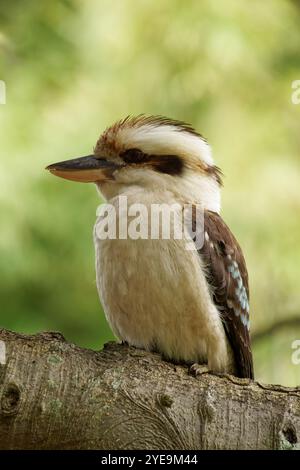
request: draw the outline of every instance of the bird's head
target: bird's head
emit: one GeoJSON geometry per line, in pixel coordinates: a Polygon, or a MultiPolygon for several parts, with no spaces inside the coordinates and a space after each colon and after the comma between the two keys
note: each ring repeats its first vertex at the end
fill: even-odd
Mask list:
{"type": "Polygon", "coordinates": [[[193,202],[203,203],[206,208],[218,212],[220,208],[220,197],[221,175],[219,168],[214,165],[210,148],[205,139],[190,126],[182,122],[158,116],[152,116],[148,117],[141,115],[137,117],[128,117],[116,123],[105,130],[98,140],[92,155],[73,159],[49,165],[47,169],[54,175],[70,180],[84,182],[94,182],[107,200],[129,189],[141,189],[151,191],[166,190],[172,192],[186,203],[193,202]]]}

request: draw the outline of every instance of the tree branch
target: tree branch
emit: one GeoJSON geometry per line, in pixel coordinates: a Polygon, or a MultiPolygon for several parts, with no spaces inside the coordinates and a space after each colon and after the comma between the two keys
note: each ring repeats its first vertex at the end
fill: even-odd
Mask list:
{"type": "Polygon", "coordinates": [[[162,361],[159,355],[110,342],[101,352],[82,349],[65,341],[59,333],[43,333],[33,336],[26,336],[0,329],[0,338],[6,345],[6,362],[0,355],[0,449],[229,449],[263,449],[298,448],[300,439],[300,387],[292,388],[261,384],[230,376],[222,377],[205,374],[197,378],[191,377],[186,366],[178,366],[162,361]]]}

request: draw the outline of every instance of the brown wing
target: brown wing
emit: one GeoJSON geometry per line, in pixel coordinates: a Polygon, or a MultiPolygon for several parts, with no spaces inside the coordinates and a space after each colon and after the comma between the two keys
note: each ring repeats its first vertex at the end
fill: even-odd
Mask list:
{"type": "Polygon", "coordinates": [[[210,211],[205,211],[204,216],[204,243],[199,252],[204,263],[206,272],[206,277],[211,289],[213,299],[221,314],[225,330],[233,350],[235,358],[238,376],[243,377],[254,378],[253,364],[249,332],[249,298],[248,275],[246,266],[242,251],[237,241],[227,226],[218,214],[210,211]]]}

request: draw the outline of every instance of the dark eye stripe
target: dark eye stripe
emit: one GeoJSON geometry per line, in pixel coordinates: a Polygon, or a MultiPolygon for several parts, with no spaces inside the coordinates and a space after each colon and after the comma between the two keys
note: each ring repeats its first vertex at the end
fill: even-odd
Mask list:
{"type": "Polygon", "coordinates": [[[175,176],[175,175],[179,175],[182,173],[184,166],[183,162],[181,158],[175,155],[164,155],[162,156],[152,156],[150,160],[153,167],[158,171],[162,173],[169,174],[175,176]]]}
{"type": "Polygon", "coordinates": [[[145,162],[149,160],[149,156],[146,154],[144,154],[141,150],[134,148],[133,149],[129,149],[119,155],[126,163],[140,163],[145,162]]]}
{"type": "Polygon", "coordinates": [[[182,160],[179,156],[175,155],[150,155],[143,153],[140,149],[132,148],[134,149],[129,149],[119,155],[124,161],[126,163],[131,164],[135,164],[144,163],[150,166],[155,170],[162,173],[173,175],[178,175],[182,173],[184,165],[182,160]]]}

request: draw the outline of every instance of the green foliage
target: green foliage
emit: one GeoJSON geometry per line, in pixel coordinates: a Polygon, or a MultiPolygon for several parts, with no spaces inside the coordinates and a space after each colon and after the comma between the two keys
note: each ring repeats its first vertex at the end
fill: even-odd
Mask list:
{"type": "MultiPolygon", "coordinates": [[[[299,274],[300,257],[299,128],[300,107],[291,103],[291,81],[300,79],[299,30],[300,9],[298,3],[281,0],[244,2],[229,0],[224,5],[216,0],[192,1],[166,0],[161,2],[124,0],[36,2],[32,0],[14,1],[2,0],[0,12],[0,79],[7,83],[7,105],[0,105],[1,154],[0,167],[0,274],[1,326],[30,333],[46,329],[59,330],[69,339],[83,346],[100,348],[104,341],[112,337],[100,308],[95,283],[92,231],[98,199],[93,187],[55,180],[42,169],[49,163],[90,152],[99,134],[108,124],[128,114],[162,114],[190,122],[207,137],[213,148],[216,161],[226,175],[223,196],[224,217],[242,244],[249,267],[251,284],[252,328],[254,332],[280,318],[300,313],[299,274]]],[[[268,338],[254,349],[257,377],[264,381],[299,384],[300,367],[291,364],[291,341],[300,337],[300,329],[268,338]]]]}

